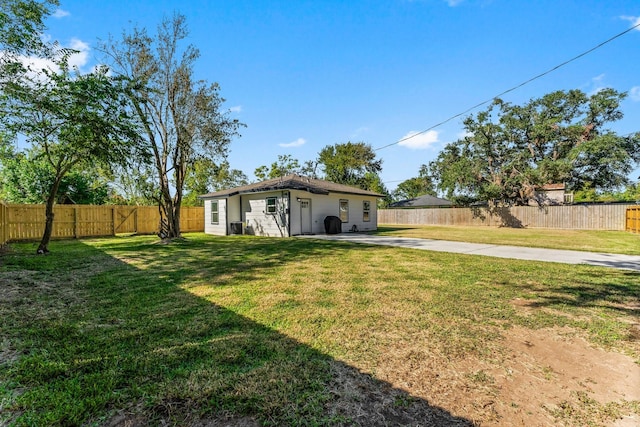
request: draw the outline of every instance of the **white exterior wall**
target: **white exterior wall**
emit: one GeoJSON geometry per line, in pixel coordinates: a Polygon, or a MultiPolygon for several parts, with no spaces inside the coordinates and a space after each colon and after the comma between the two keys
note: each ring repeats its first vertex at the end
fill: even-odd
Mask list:
{"type": "Polygon", "coordinates": [[[289,195],[287,191],[278,191],[250,194],[241,194],[243,218],[245,225],[244,231],[246,234],[263,236],[278,237],[289,237],[289,216],[287,212],[289,195]],[[267,198],[276,196],[276,214],[267,213],[267,198]]]}
{"type": "Polygon", "coordinates": [[[227,199],[204,199],[205,233],[216,235],[230,235],[230,222],[243,221],[245,234],[275,237],[284,237],[301,234],[301,214],[300,203],[296,198],[307,199],[311,200],[311,225],[313,234],[325,234],[324,219],[328,216],[340,216],[339,208],[341,200],[349,200],[349,213],[348,222],[342,223],[342,232],[349,232],[355,224],[358,231],[369,231],[377,229],[377,201],[376,197],[333,193],[326,195],[313,194],[305,191],[294,190],[290,192],[284,191],[244,194],[232,196],[227,199]],[[219,208],[219,219],[218,224],[211,224],[211,200],[217,200],[219,208]],[[268,197],[276,197],[276,214],[267,214],[266,201],[268,197]],[[370,207],[369,221],[364,222],[363,202],[368,200],[370,207]]]}
{"type": "Polygon", "coordinates": [[[204,199],[205,233],[209,234],[218,235],[227,235],[227,199],[204,199]],[[213,200],[217,201],[218,203],[219,220],[217,224],[212,224],[211,219],[211,201],[213,200]]]}
{"type": "Polygon", "coordinates": [[[354,224],[359,231],[371,231],[377,229],[377,212],[376,208],[377,198],[370,196],[366,196],[332,193],[328,195],[322,195],[314,194],[304,191],[297,191],[295,190],[291,192],[291,235],[297,235],[301,234],[301,215],[300,204],[296,199],[311,199],[312,233],[317,234],[325,234],[324,219],[328,216],[335,216],[340,217],[339,210],[340,200],[349,200],[349,215],[348,222],[342,223],[342,232],[350,232],[354,224]],[[369,222],[363,220],[363,201],[369,201],[370,209],[369,222]]]}

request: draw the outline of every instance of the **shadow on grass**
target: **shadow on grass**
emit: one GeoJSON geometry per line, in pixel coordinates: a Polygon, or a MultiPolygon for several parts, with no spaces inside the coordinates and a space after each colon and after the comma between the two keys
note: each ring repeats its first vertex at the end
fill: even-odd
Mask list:
{"type": "Polygon", "coordinates": [[[350,250],[353,245],[295,239],[219,238],[196,236],[185,241],[164,245],[148,238],[107,239],[85,244],[77,241],[57,243],[52,256],[36,258],[29,245],[20,245],[4,256],[0,272],[1,302],[0,397],[1,423],[8,421],[17,425],[167,425],[211,425],[225,419],[225,425],[422,425],[453,426],[473,424],[447,412],[278,332],[185,290],[190,283],[199,281],[215,288],[239,281],[257,283],[280,264],[350,250]]]}
{"type": "Polygon", "coordinates": [[[569,284],[556,284],[549,293],[549,287],[543,286],[522,285],[537,295],[536,301],[529,304],[530,307],[541,307],[554,306],[584,308],[606,308],[621,315],[640,316],[640,272],[619,270],[614,273],[617,280],[612,280],[612,274],[606,270],[590,268],[575,274],[573,281],[569,284]]]}

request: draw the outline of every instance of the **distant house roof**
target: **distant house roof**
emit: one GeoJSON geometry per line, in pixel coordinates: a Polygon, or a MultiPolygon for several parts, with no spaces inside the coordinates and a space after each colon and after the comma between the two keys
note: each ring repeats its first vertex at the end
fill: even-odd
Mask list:
{"type": "Polygon", "coordinates": [[[565,188],[565,184],[563,183],[555,183],[553,184],[545,184],[544,186],[540,187],[539,186],[539,190],[545,191],[564,190],[565,188]]]}
{"type": "Polygon", "coordinates": [[[411,199],[403,200],[390,204],[390,207],[429,207],[448,206],[452,206],[453,204],[451,201],[433,196],[429,195],[424,195],[411,199]]]}
{"type": "Polygon", "coordinates": [[[385,196],[371,191],[318,179],[309,178],[295,174],[291,174],[286,176],[215,192],[210,193],[199,196],[201,198],[220,198],[233,196],[239,194],[254,193],[272,191],[295,190],[300,190],[309,192],[313,194],[329,194],[330,192],[378,197],[383,197],[385,196]]]}

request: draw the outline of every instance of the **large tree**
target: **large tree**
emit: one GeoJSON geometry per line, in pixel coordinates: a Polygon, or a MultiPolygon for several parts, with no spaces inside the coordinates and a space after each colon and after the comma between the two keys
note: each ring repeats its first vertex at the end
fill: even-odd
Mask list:
{"type": "Polygon", "coordinates": [[[277,160],[271,164],[271,166],[262,165],[255,169],[254,174],[258,180],[263,180],[279,178],[294,173],[299,174],[303,174],[303,169],[300,165],[299,161],[290,155],[278,155],[277,160]]]}
{"type": "Polygon", "coordinates": [[[367,174],[373,174],[377,175],[382,169],[382,159],[377,159],[375,153],[370,145],[363,142],[352,143],[348,142],[327,146],[322,149],[318,155],[317,164],[321,167],[324,174],[324,179],[341,184],[349,185],[369,190],[370,184],[375,181],[367,174]]]}
{"type": "Polygon", "coordinates": [[[109,203],[114,204],[131,205],[152,206],[157,204],[158,193],[154,169],[146,157],[132,159],[131,164],[126,167],[118,166],[110,168],[102,171],[106,176],[109,182],[111,191],[109,203]]]}
{"type": "Polygon", "coordinates": [[[393,200],[397,201],[411,199],[424,195],[430,195],[435,196],[436,194],[435,184],[429,170],[428,165],[422,165],[419,171],[419,175],[416,177],[410,178],[400,183],[394,191],[393,194],[393,200]]]}
{"type": "MultiPolygon", "coordinates": [[[[43,153],[39,153],[34,149],[21,152],[15,152],[12,144],[3,144],[3,148],[0,158],[0,199],[10,203],[22,203],[45,204],[55,179],[55,172],[43,153]]],[[[98,169],[89,164],[85,164],[80,167],[72,168],[61,180],[55,202],[60,203],[85,204],[105,204],[109,194],[108,182],[100,174],[98,169]]]]}
{"type": "Polygon", "coordinates": [[[485,200],[493,204],[526,204],[537,188],[549,183],[566,183],[570,190],[581,190],[592,188],[600,190],[614,188],[627,184],[627,176],[640,159],[640,135],[619,136],[606,126],[622,118],[620,102],[626,95],[611,89],[606,89],[589,96],[578,90],[554,92],[520,106],[497,100],[486,110],[465,119],[464,123],[468,136],[447,145],[430,167],[439,187],[448,197],[458,200],[485,200]]]}
{"type": "Polygon", "coordinates": [[[63,51],[61,58],[54,58],[59,71],[28,69],[22,69],[20,74],[16,74],[11,82],[3,85],[0,99],[1,125],[12,134],[22,135],[32,147],[32,152],[37,154],[37,160],[44,162],[53,176],[46,196],[45,227],[37,253],[47,253],[52,231],[54,216],[53,208],[62,182],[69,172],[82,165],[92,166],[98,163],[124,163],[132,157],[138,140],[137,128],[124,107],[129,82],[119,78],[110,76],[107,67],[97,67],[93,73],[83,74],[69,70],[66,61],[66,55],[63,51]]]}
{"type": "Polygon", "coordinates": [[[184,206],[202,206],[202,200],[198,199],[198,196],[213,191],[218,191],[248,184],[248,177],[240,170],[231,168],[229,162],[226,160],[218,164],[209,159],[198,159],[189,171],[185,183],[185,189],[187,193],[184,199],[184,206]]]}
{"type": "Polygon", "coordinates": [[[31,0],[1,0],[0,5],[0,65],[3,69],[0,74],[0,78],[4,79],[8,77],[9,69],[5,67],[18,60],[17,55],[29,55],[46,56],[50,46],[43,41],[42,34],[45,28],[44,20],[52,11],[53,7],[58,5],[58,0],[45,0],[41,1],[31,0]]]}
{"type": "Polygon", "coordinates": [[[190,168],[201,158],[220,159],[226,156],[231,139],[238,134],[240,123],[221,110],[224,99],[220,96],[218,84],[194,79],[194,65],[199,56],[199,51],[192,45],[181,47],[182,42],[188,37],[188,31],[184,16],[176,14],[171,18],[165,18],[158,27],[157,34],[150,36],[145,29],[136,28],[130,33],[125,33],[120,41],[112,39],[102,45],[102,50],[109,56],[115,71],[130,78],[138,83],[135,94],[130,99],[131,107],[137,116],[142,128],[148,151],[152,154],[158,187],[157,200],[161,215],[160,236],[164,238],[180,237],[180,213],[185,183],[190,168]]]}

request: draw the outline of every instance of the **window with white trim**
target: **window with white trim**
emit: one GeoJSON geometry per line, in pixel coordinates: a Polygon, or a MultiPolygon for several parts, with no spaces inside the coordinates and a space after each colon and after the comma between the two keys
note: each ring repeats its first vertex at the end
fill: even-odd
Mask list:
{"type": "Polygon", "coordinates": [[[211,224],[215,225],[219,224],[219,203],[216,199],[215,201],[211,201],[210,205],[211,207],[211,224]]]}
{"type": "Polygon", "coordinates": [[[363,222],[369,222],[370,220],[370,201],[363,201],[363,222]]]}
{"type": "Polygon", "coordinates": [[[350,222],[349,221],[349,201],[345,199],[341,199],[339,202],[339,214],[340,220],[344,223],[350,222]]]}
{"type": "Polygon", "coordinates": [[[275,214],[276,212],[276,207],[277,197],[270,197],[266,198],[266,213],[269,214],[275,214]]]}

